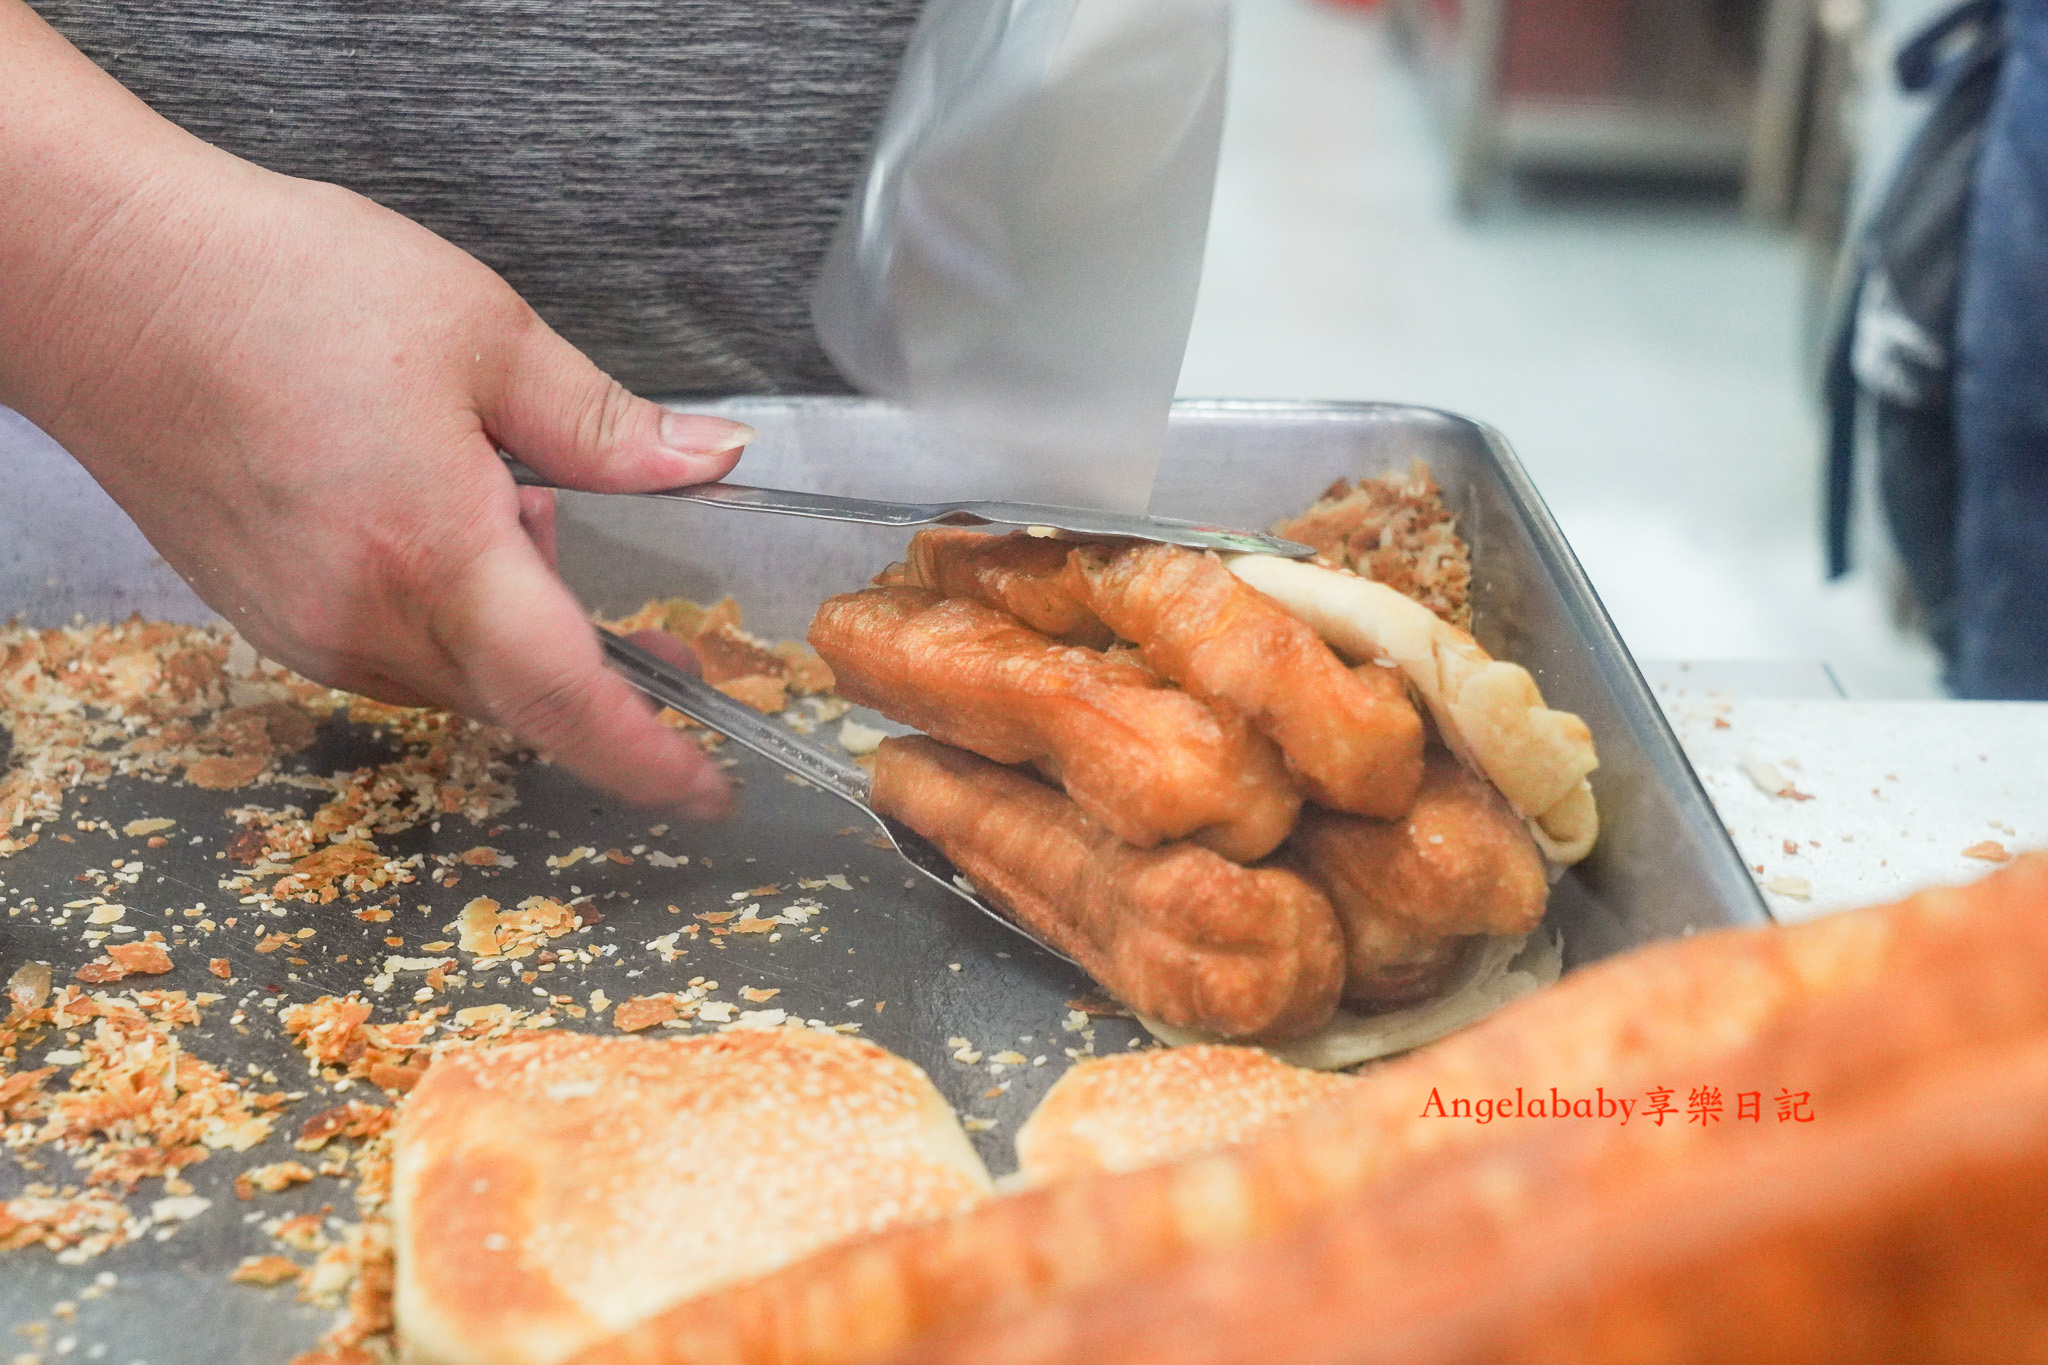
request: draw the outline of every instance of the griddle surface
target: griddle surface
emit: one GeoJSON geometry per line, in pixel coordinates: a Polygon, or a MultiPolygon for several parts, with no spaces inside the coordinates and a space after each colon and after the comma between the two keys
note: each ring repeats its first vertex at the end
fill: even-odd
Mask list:
{"type": "MultiPolygon", "coordinates": [[[[283,1005],[358,990],[378,1006],[371,1023],[403,1019],[422,978],[405,974],[379,996],[363,980],[387,955],[428,956],[419,945],[458,937],[444,928],[471,898],[484,894],[509,907],[528,896],[587,897],[602,919],[547,947],[618,945],[618,953],[586,968],[563,962],[535,984],[583,1003],[598,988],[616,1002],[706,977],[720,983],[714,997],[745,1009],[741,986],[778,989],[769,1004],[796,1018],[860,1024],[859,1034],[922,1066],[961,1114],[997,1121],[972,1141],[996,1174],[1014,1168],[1014,1132],[1083,1041],[1063,1028],[1068,1000],[1091,991],[1084,975],[911,873],[894,853],[867,843],[877,831],[851,807],[743,753],[732,773],[743,783],[737,816],[716,828],[674,822],[663,837],[649,834],[659,817],[602,800],[560,770],[525,759],[515,769],[520,804],[487,827],[456,817],[377,840],[387,855],[450,855],[485,843],[515,858],[512,869],[464,869],[452,890],[427,879],[323,906],[290,902],[283,916],[236,903],[219,879],[240,869],[224,856],[240,805],[308,805],[319,796],[275,784],[222,793],[129,777],[67,799],[63,820],[44,825],[39,843],[0,864],[0,941],[0,977],[28,958],[49,961],[59,985],[97,954],[81,940],[82,912],[60,928],[48,922],[55,906],[96,892],[129,907],[122,923],[165,933],[174,970],[95,989],[160,988],[225,995],[176,1037],[190,1053],[242,1077],[251,1064],[278,1079],[254,1088],[309,1092],[281,1112],[269,1141],[245,1153],[217,1152],[184,1174],[213,1207],[160,1243],[151,1235],[73,1267],[38,1248],[0,1254],[0,1325],[47,1322],[46,1361],[63,1338],[76,1338],[69,1359],[164,1365],[283,1362],[314,1345],[332,1312],[296,1302],[292,1285],[263,1289],[228,1284],[227,1275],[244,1256],[284,1252],[248,1218],[320,1210],[354,1221],[353,1188],[326,1178],[244,1203],[233,1194],[233,1177],[246,1168],[299,1156],[290,1145],[306,1118],[349,1097],[384,1100],[360,1081],[343,1094],[314,1075],[275,1020],[283,1005]],[[733,906],[732,894],[774,882],[785,890],[762,900],[764,914],[804,896],[826,905],[806,926],[713,939],[707,927],[669,964],[644,944],[733,906]],[[629,850],[637,844],[690,860],[674,869],[589,858],[556,872],[545,861],[579,847],[629,850]],[[166,848],[147,850],[142,839],[74,829],[80,818],[120,826],[148,816],[177,819],[166,848]],[[144,863],[136,885],[95,887],[72,879],[117,857],[144,863]],[[257,955],[261,936],[314,928],[303,947],[257,955]],[[1007,1048],[1047,1062],[990,1075],[988,1057],[1007,1048]],[[397,893],[392,920],[366,923],[349,913],[397,893]],[[221,927],[203,934],[180,911],[202,903],[221,927]],[[954,1036],[985,1053],[976,1066],[952,1060],[954,1036]],[[79,1298],[103,1271],[119,1278],[100,1298],[79,1298]],[[841,872],[853,891],[797,886],[841,872]],[[233,963],[232,986],[208,973],[210,957],[233,963]],[[227,1023],[238,1003],[250,1012],[247,1035],[227,1023]],[[77,1302],[75,1319],[51,1316],[58,1300],[77,1302]]],[[[392,757],[378,734],[337,719],[310,749],[278,762],[285,772],[341,771],[392,757]]],[[[470,971],[468,956],[450,949],[468,977],[430,1002],[456,1009],[498,1001],[531,1010],[545,1004],[514,970],[470,971]]],[[[44,1147],[28,1154],[42,1169],[0,1159],[0,1199],[33,1182],[80,1184],[65,1156],[44,1147]]],[[[1095,1019],[1095,1051],[1123,1051],[1139,1032],[1128,1020],[1095,1019]]],[[[611,1034],[609,1015],[570,1019],[557,1009],[558,1028],[611,1034]]],[[[148,1180],[127,1201],[140,1212],[163,1191],[148,1180]]],[[[35,1351],[36,1342],[9,1332],[8,1353],[35,1351]]],[[[22,1066],[64,1041],[48,1033],[22,1066]]]]}

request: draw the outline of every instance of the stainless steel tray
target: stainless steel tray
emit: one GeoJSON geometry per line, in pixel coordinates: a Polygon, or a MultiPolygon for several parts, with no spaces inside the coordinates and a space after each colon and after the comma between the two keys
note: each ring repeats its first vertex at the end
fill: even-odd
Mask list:
{"type": "MultiPolygon", "coordinates": [[[[428,938],[471,896],[595,891],[605,922],[587,934],[622,946],[618,961],[561,984],[580,995],[600,986],[616,1000],[709,974],[731,1000],[739,984],[779,986],[774,1003],[799,1017],[862,1022],[864,1035],[921,1064],[961,1111],[996,1121],[975,1143],[997,1171],[1009,1169],[1015,1128],[1066,1064],[1066,1000],[1089,990],[1085,978],[934,887],[908,886],[896,855],[839,832],[853,822],[838,801],[744,757],[742,810],[731,824],[647,839],[648,818],[595,799],[552,768],[522,768],[513,828],[489,841],[517,857],[520,867],[488,885],[409,886],[406,901],[431,904],[407,939],[428,938]],[[669,969],[639,946],[747,887],[844,872],[854,892],[823,891],[822,943],[794,933],[697,947],[669,969]],[[585,843],[601,849],[650,842],[692,857],[684,869],[580,863],[572,875],[548,876],[543,855],[585,843]],[[1049,1062],[990,1076],[986,1057],[1007,1046],[1049,1062]],[[953,1060],[955,1036],[985,1053],[978,1066],[953,1060]]],[[[1550,908],[1571,965],[1691,929],[1764,921],[1760,898],[1583,574],[1505,443],[1486,427],[1432,410],[1369,404],[1187,403],[1177,406],[1153,510],[1169,515],[1258,526],[1301,508],[1333,479],[1430,462],[1474,547],[1477,632],[1488,648],[1530,666],[1553,704],[1580,712],[1593,728],[1602,760],[1594,779],[1606,827],[1595,854],[1559,882],[1550,908]]],[[[277,1250],[242,1218],[351,1203],[327,1180],[243,1205],[230,1189],[237,1170],[286,1157],[300,1121],[335,1098],[317,1094],[288,1110],[275,1139],[246,1155],[218,1154],[188,1173],[214,1207],[166,1243],[140,1242],[71,1268],[38,1251],[0,1254],[0,1329],[38,1319],[114,1364],[280,1363],[311,1345],[329,1315],[293,1302],[288,1291],[230,1287],[224,1277],[241,1256],[277,1250]],[[108,1270],[120,1283],[61,1322],[49,1314],[108,1270]]],[[[859,585],[901,551],[907,532],[815,522],[779,523],[639,500],[565,495],[562,520],[563,571],[592,607],[622,612],[652,596],[739,597],[751,628],[770,637],[800,637],[821,597],[859,585]]],[[[863,496],[913,496],[944,478],[929,442],[903,414],[866,401],[789,399],[718,404],[762,431],[743,468],[753,482],[863,496]]],[[[245,988],[275,985],[286,1002],[361,987],[360,962],[393,926],[361,924],[340,904],[218,934],[147,985],[210,990],[206,956],[229,956],[245,988]],[[319,931],[294,981],[279,957],[253,954],[257,933],[303,925],[319,931]]],[[[131,783],[94,797],[91,814],[114,821],[168,814],[205,841],[148,854],[153,878],[131,889],[129,922],[141,927],[213,888],[233,805],[291,803],[290,790],[219,793],[131,783]]],[[[185,615],[159,564],[116,577],[68,559],[85,497],[75,485],[61,494],[71,534],[17,542],[0,609],[39,622],[124,615],[138,602],[185,615]]],[[[283,1089],[308,1083],[303,1063],[274,1032],[228,1030],[225,1003],[181,1037],[192,1052],[240,1073],[250,1063],[275,1069],[283,1089]]],[[[82,870],[114,855],[100,837],[69,845],[48,840],[0,865],[0,903],[34,890],[46,905],[82,870]]],[[[0,974],[25,957],[50,959],[64,978],[85,959],[75,931],[0,915],[0,974]]],[[[336,726],[294,764],[323,771],[368,761],[372,738],[336,726]]],[[[477,831],[454,819],[384,842],[394,852],[453,853],[480,841],[477,831]]],[[[533,1003],[528,988],[500,973],[449,999],[450,1004],[533,1003]]],[[[1094,1050],[1121,1051],[1137,1034],[1124,1020],[1095,1021],[1094,1050]]],[[[32,1177],[0,1158],[0,1198],[32,1177]]],[[[33,487],[8,512],[26,525],[38,518],[33,487]]],[[[63,1160],[46,1152],[40,1179],[62,1178],[63,1160]]]]}
{"type": "MultiPolygon", "coordinates": [[[[1485,648],[1530,668],[1550,705],[1580,713],[1595,735],[1601,766],[1592,778],[1604,824],[1598,847],[1552,892],[1551,923],[1564,932],[1568,967],[1699,927],[1766,922],[1768,912],[1689,764],[1562,534],[1501,434],[1482,424],[1435,410],[1393,404],[1183,400],[1176,404],[1151,509],[1161,515],[1257,527],[1297,513],[1333,480],[1429,463],[1473,551],[1475,632],[1485,648]]],[[[570,582],[594,608],[621,612],[655,595],[737,593],[751,628],[770,637],[801,636],[820,597],[857,586],[901,552],[909,532],[848,525],[778,526],[702,510],[570,494],[563,497],[562,566],[570,582]]],[[[858,496],[910,496],[927,482],[943,482],[913,420],[891,407],[857,399],[767,399],[726,403],[717,410],[755,425],[763,433],[742,466],[750,481],[858,496]]]]}

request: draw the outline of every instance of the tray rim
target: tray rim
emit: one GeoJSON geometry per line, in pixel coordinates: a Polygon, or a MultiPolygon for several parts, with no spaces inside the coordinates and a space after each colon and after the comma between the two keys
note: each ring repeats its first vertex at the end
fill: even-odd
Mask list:
{"type": "Polygon", "coordinates": [[[1479,438],[1516,512],[1530,532],[1540,562],[1552,578],[1624,712],[1636,728],[1661,775],[1674,782],[1674,794],[1699,829],[1707,831],[1718,895],[1735,925],[1764,925],[1777,923],[1703,784],[1576,554],[1505,434],[1487,422],[1431,406],[1379,400],[1323,400],[1186,398],[1174,400],[1173,415],[1231,414],[1344,418],[1368,415],[1420,415],[1472,431],[1479,438]]]}
{"type": "MultiPolygon", "coordinates": [[[[1487,422],[1442,408],[1392,400],[1204,397],[1175,397],[1168,412],[1167,460],[1171,458],[1171,429],[1186,419],[1248,417],[1355,422],[1363,418],[1422,420],[1465,431],[1478,441],[1517,517],[1529,532],[1539,562],[1558,589],[1564,605],[1624,717],[1642,741],[1645,754],[1702,840],[1714,898],[1726,913],[1730,927],[1752,927],[1777,923],[1708,793],[1567,538],[1505,434],[1487,422]]],[[[717,407],[740,416],[750,409],[788,411],[793,409],[910,414],[901,404],[858,394],[816,395],[736,395],[720,399],[668,399],[662,401],[717,407]]]]}

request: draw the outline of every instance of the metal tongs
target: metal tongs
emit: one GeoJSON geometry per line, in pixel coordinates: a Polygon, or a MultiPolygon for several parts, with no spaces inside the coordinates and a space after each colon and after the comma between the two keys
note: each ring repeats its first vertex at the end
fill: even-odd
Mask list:
{"type": "MultiPolygon", "coordinates": [[[[1010,525],[1077,538],[1135,538],[1227,553],[1264,553],[1290,558],[1310,558],[1316,552],[1309,546],[1266,533],[1147,515],[1020,502],[979,500],[935,503],[898,503],[755,487],[717,482],[628,495],[667,499],[735,510],[771,513],[813,519],[907,527],[923,525],[1010,525]]],[[[509,457],[506,462],[516,484],[569,491],[509,457]]]]}
{"type": "MultiPolygon", "coordinates": [[[[1134,538],[1231,553],[1265,553],[1291,558],[1312,557],[1313,548],[1265,533],[1141,515],[1016,502],[974,501],[926,504],[892,503],[718,483],[709,483],[639,494],[718,507],[819,519],[906,527],[926,524],[1023,526],[1037,532],[1089,539],[1134,538]]],[[[871,774],[846,757],[812,744],[686,672],[606,629],[598,632],[613,667],[634,687],[658,702],[714,730],[854,806],[878,824],[904,860],[925,877],[1056,956],[1070,959],[977,894],[939,849],[905,825],[873,809],[871,774]]],[[[516,483],[528,487],[561,488],[509,457],[506,463],[516,483]]]]}
{"type": "Polygon", "coordinates": [[[810,743],[795,733],[619,635],[599,627],[598,634],[613,667],[636,689],[658,702],[726,736],[799,777],[854,806],[879,825],[904,860],[920,874],[1047,951],[1067,961],[1073,960],[979,896],[938,848],[904,824],[871,807],[872,776],[848,757],[810,743]]]}

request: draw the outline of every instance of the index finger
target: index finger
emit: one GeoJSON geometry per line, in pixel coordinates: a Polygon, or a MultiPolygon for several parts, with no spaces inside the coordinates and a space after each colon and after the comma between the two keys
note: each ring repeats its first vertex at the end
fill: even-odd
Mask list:
{"type": "Polygon", "coordinates": [[[653,706],[604,665],[601,647],[580,606],[545,564],[532,541],[514,527],[496,537],[466,568],[435,608],[429,627],[462,674],[468,692],[487,715],[591,785],[637,804],[675,809],[697,818],[715,819],[729,812],[733,795],[722,773],[697,744],[658,722],[653,706]]]}

